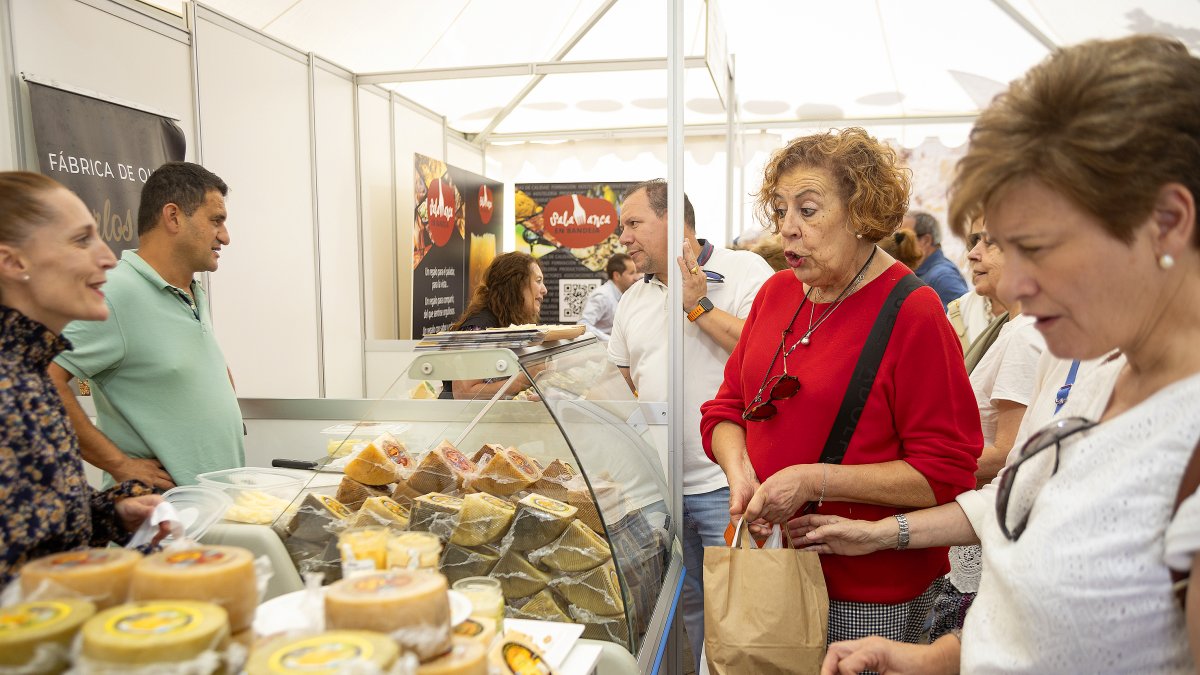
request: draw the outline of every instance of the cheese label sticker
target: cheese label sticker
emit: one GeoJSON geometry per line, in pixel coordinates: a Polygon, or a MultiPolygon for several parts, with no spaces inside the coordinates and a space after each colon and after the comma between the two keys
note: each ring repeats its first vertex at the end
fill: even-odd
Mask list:
{"type": "Polygon", "coordinates": [[[562,513],[569,510],[569,506],[561,502],[544,497],[537,496],[533,496],[531,502],[534,506],[553,513],[562,513]]]}
{"type": "Polygon", "coordinates": [[[518,468],[518,470],[527,475],[536,475],[536,471],[529,461],[527,461],[525,457],[518,452],[513,450],[510,450],[506,452],[512,464],[518,468]]]}
{"type": "Polygon", "coordinates": [[[152,605],[131,608],[112,617],[106,625],[106,633],[132,637],[143,636],[155,636],[184,631],[199,619],[193,612],[181,608],[161,605],[152,605]]]}
{"type": "Polygon", "coordinates": [[[430,503],[439,505],[448,506],[457,509],[461,508],[461,499],[440,493],[432,493],[422,498],[430,503]]]}
{"type": "Polygon", "coordinates": [[[480,493],[483,500],[494,506],[510,511],[514,510],[515,507],[510,503],[493,495],[486,493],[480,493]]]}
{"type": "Polygon", "coordinates": [[[115,557],[104,550],[86,550],[63,553],[48,560],[47,565],[55,570],[67,569],[104,564],[109,562],[115,557]]]}
{"type": "Polygon", "coordinates": [[[341,518],[348,518],[351,514],[348,508],[343,505],[334,498],[326,496],[318,496],[326,508],[341,518]]]}
{"type": "Polygon", "coordinates": [[[5,610],[0,610],[0,636],[14,635],[19,632],[43,628],[59,622],[68,617],[71,611],[69,606],[55,602],[37,602],[14,606],[5,610]]]}
{"type": "Polygon", "coordinates": [[[550,673],[551,669],[541,656],[522,644],[510,642],[504,644],[501,649],[502,658],[508,672],[517,675],[544,675],[550,673]]]}
{"type": "Polygon", "coordinates": [[[457,449],[448,448],[443,451],[444,458],[455,468],[460,472],[464,473],[474,471],[475,468],[470,460],[457,449]]]}
{"type": "Polygon", "coordinates": [[[392,461],[401,466],[407,468],[411,466],[412,460],[408,455],[399,445],[389,444],[386,449],[386,454],[392,461]]]}
{"type": "Polygon", "coordinates": [[[226,561],[228,557],[224,552],[212,549],[192,549],[171,554],[164,559],[165,564],[172,566],[187,567],[216,564],[226,561]]]}
{"type": "Polygon", "coordinates": [[[409,513],[399,504],[392,500],[386,500],[382,502],[386,509],[398,517],[403,519],[409,517],[409,513]]]}
{"type": "Polygon", "coordinates": [[[461,623],[454,627],[454,634],[465,637],[476,637],[480,635],[484,632],[484,626],[480,623],[472,619],[468,618],[461,623]]]}
{"type": "Polygon", "coordinates": [[[272,654],[269,660],[269,666],[273,672],[283,673],[326,672],[331,669],[349,666],[355,662],[369,659],[374,651],[370,643],[350,636],[319,636],[284,646],[272,654]]]}
{"type": "Polygon", "coordinates": [[[357,594],[372,594],[401,589],[413,583],[413,578],[406,574],[391,574],[378,574],[364,577],[354,582],[351,586],[352,591],[357,594]]]}

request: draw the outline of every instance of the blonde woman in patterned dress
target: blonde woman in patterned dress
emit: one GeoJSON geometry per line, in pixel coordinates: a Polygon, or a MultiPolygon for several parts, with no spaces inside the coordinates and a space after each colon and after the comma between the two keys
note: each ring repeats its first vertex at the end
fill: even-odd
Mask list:
{"type": "Polygon", "coordinates": [[[56,552],[126,540],[162,499],[143,484],[132,480],[101,493],[87,485],[75,432],[68,422],[60,396],[45,370],[53,357],[71,346],[59,334],[72,320],[104,320],[108,312],[102,289],[107,271],[115,265],[115,257],[100,237],[93,215],[77,196],[53,180],[39,174],[23,172],[0,172],[0,416],[0,502],[6,506],[0,521],[0,587],[9,582],[27,560],[56,552]]]}

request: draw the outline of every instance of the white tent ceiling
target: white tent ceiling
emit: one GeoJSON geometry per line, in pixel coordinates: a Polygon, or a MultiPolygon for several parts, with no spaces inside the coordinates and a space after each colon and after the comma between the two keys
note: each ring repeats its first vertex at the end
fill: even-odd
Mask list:
{"type": "MultiPolygon", "coordinates": [[[[729,53],[736,56],[736,89],[741,123],[760,128],[840,120],[913,122],[970,119],[1004,86],[1047,55],[1049,45],[1067,45],[1091,38],[1153,32],[1174,35],[1200,54],[1200,0],[808,0],[712,0],[718,3],[729,53]]],[[[314,52],[359,74],[547,62],[665,58],[668,3],[630,0],[205,0],[206,5],[307,52],[314,52]],[[598,13],[600,19],[579,36],[598,13]]],[[[469,135],[488,130],[500,112],[518,102],[494,127],[492,141],[579,130],[665,126],[667,73],[661,70],[548,74],[522,98],[517,97],[534,78],[530,75],[392,83],[383,85],[447,117],[449,127],[469,135]]],[[[687,124],[723,124],[726,116],[718,93],[705,68],[691,68],[685,86],[687,124]]],[[[702,0],[686,0],[687,55],[703,56],[705,49],[705,7],[702,0]]],[[[179,13],[180,0],[151,0],[153,4],[179,13]]]]}

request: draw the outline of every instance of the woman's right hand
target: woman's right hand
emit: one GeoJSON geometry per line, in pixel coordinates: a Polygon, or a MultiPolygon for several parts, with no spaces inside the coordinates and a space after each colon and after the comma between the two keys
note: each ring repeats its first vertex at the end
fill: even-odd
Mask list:
{"type": "Polygon", "coordinates": [[[895,547],[899,526],[894,517],[876,521],[849,520],[839,516],[816,514],[809,514],[792,519],[789,523],[789,533],[798,548],[819,553],[853,556],[865,555],[881,550],[895,547]]]}
{"type": "Polygon", "coordinates": [[[729,476],[730,502],[730,523],[735,525],[745,511],[746,507],[759,487],[759,482],[753,474],[743,474],[729,476]]]}

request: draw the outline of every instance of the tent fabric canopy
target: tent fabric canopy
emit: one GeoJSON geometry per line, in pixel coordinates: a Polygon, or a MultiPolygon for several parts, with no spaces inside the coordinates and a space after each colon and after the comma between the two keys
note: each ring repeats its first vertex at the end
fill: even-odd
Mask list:
{"type": "MultiPolygon", "coordinates": [[[[709,0],[716,3],[727,52],[734,55],[739,123],[753,129],[806,123],[930,122],[970,119],[1010,82],[1046,56],[1051,46],[1145,32],[1172,34],[1200,54],[1200,1],[1161,0],[841,0],[834,2],[771,0],[709,0]]],[[[665,58],[668,3],[639,0],[451,0],[444,2],[392,0],[205,0],[204,4],[302,50],[311,51],[359,74],[517,64],[665,58]]],[[[613,72],[575,72],[541,76],[522,99],[518,95],[535,80],[532,74],[433,80],[382,84],[447,118],[447,126],[468,136],[490,131],[489,140],[499,141],[527,134],[665,126],[667,73],[660,69],[613,72]]],[[[705,68],[689,68],[685,85],[687,125],[725,124],[723,96],[705,68]]],[[[703,0],[685,0],[688,56],[705,55],[707,16],[703,0]]],[[[180,12],[180,0],[148,0],[169,11],[180,12]]]]}

